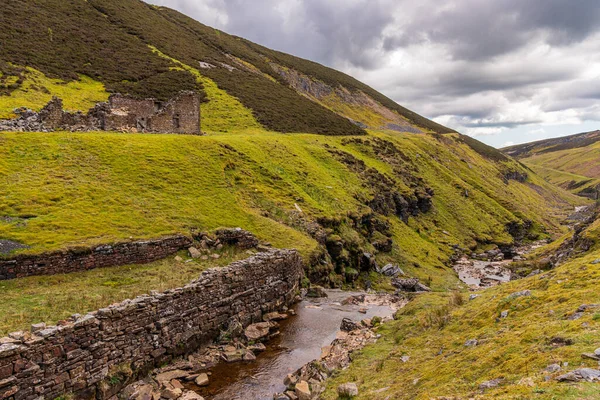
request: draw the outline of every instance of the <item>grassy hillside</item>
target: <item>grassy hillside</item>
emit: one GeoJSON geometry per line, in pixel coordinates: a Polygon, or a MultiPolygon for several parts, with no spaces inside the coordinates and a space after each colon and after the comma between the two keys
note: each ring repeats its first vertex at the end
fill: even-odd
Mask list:
{"type": "MultiPolygon", "coordinates": [[[[362,114],[391,114],[391,120],[405,121],[409,131],[414,129],[444,133],[452,131],[400,106],[371,88],[344,74],[312,62],[271,50],[206,26],[168,8],[152,6],[137,0],[43,0],[35,2],[24,0],[7,0],[0,10],[0,117],[11,116],[14,105],[41,109],[50,95],[71,96],[55,84],[71,85],[88,92],[82,100],[68,105],[87,112],[91,100],[102,100],[109,93],[119,92],[137,97],[169,98],[181,90],[198,90],[209,102],[204,113],[210,119],[205,129],[221,131],[236,130],[239,126],[215,125],[209,122],[227,103],[215,91],[226,94],[251,113],[255,124],[272,131],[315,133],[333,135],[364,134],[364,129],[348,119],[365,120],[362,114]],[[300,94],[278,71],[280,65],[347,93],[368,99],[369,106],[349,115],[344,111],[351,100],[343,100],[341,105],[333,107],[300,94]]],[[[369,127],[380,129],[380,125],[369,127]]]]}
{"type": "MultiPolygon", "coordinates": [[[[531,219],[533,228],[523,233],[525,239],[563,233],[557,222],[576,205],[585,201],[555,188],[510,159],[496,160],[482,148],[470,146],[458,135],[421,135],[375,132],[355,138],[308,135],[281,135],[256,129],[245,133],[202,137],[105,133],[0,133],[0,192],[6,194],[0,203],[0,237],[28,244],[30,253],[137,238],[150,238],[197,228],[208,231],[222,226],[246,228],[276,247],[298,248],[309,265],[310,277],[336,286],[369,279],[376,284],[386,285],[358,262],[363,251],[374,253],[379,263],[396,262],[408,273],[431,285],[436,291],[459,287],[448,261],[455,245],[471,247],[510,243],[515,240],[506,230],[509,223],[523,226],[531,219]],[[505,177],[517,171],[530,174],[524,183],[505,177]],[[405,208],[389,209],[391,199],[402,199],[405,208]],[[391,251],[377,250],[388,238],[393,240],[391,251]],[[341,254],[335,254],[330,246],[341,242],[341,254]]],[[[79,290],[81,281],[67,277],[54,279],[32,279],[27,282],[33,297],[25,297],[17,313],[5,313],[4,329],[21,328],[39,316],[55,321],[57,310],[74,310],[67,294],[79,290]],[[44,295],[54,298],[53,302],[43,301],[44,295]]],[[[135,280],[110,298],[111,302],[141,290],[164,287],[135,280]]],[[[0,302],[11,305],[23,286],[4,283],[0,302]]],[[[89,271],[84,278],[92,282],[90,293],[102,288],[105,271],[89,271]]],[[[100,294],[76,303],[78,312],[97,308],[100,294]]]]}
{"type": "Polygon", "coordinates": [[[501,149],[505,153],[516,157],[550,182],[574,193],[585,195],[589,197],[597,197],[597,189],[600,185],[600,131],[594,131],[580,134],[519,145],[501,149]]]}
{"type": "Polygon", "coordinates": [[[598,397],[598,383],[561,383],[554,379],[559,375],[583,367],[598,368],[598,362],[581,356],[600,347],[600,292],[596,289],[600,275],[599,220],[582,235],[597,244],[583,256],[542,274],[482,291],[476,299],[469,301],[466,294],[437,293],[421,295],[396,315],[395,321],[378,330],[384,336],[377,344],[369,346],[354,357],[352,365],[329,382],[325,399],[336,399],[335,388],[342,382],[357,382],[360,389],[359,399],[440,399],[444,398],[503,399],[592,399],[598,397]],[[498,387],[483,391],[480,384],[497,379],[503,380],[498,387]],[[550,372],[545,369],[552,364],[560,364],[560,370],[550,372]],[[465,346],[466,341],[477,339],[477,346],[465,346]],[[531,295],[519,296],[513,295],[529,289],[531,295]],[[405,363],[399,359],[403,356],[411,357],[405,363]],[[505,318],[500,317],[503,311],[509,311],[505,318]]]}

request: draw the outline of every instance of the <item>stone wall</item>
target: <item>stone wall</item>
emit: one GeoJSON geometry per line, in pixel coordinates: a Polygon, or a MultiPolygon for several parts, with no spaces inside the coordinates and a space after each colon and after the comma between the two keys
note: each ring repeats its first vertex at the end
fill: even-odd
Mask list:
{"type": "Polygon", "coordinates": [[[192,239],[182,235],[177,235],[159,239],[118,243],[111,245],[102,245],[90,248],[80,248],[64,250],[36,255],[21,254],[11,259],[0,259],[0,280],[5,280],[37,275],[49,275],[79,271],[83,271],[96,268],[109,267],[130,264],[142,264],[152,262],[166,257],[192,245],[192,239]]]}
{"type": "Polygon", "coordinates": [[[130,369],[137,375],[142,374],[150,368],[168,361],[175,356],[189,353],[216,337],[229,320],[236,318],[245,326],[262,320],[262,314],[280,309],[293,303],[304,268],[300,256],[294,250],[273,250],[227,266],[203,272],[199,279],[181,288],[139,297],[83,316],[75,316],[55,327],[31,327],[40,330],[32,334],[14,333],[0,340],[0,398],[13,400],[52,399],[72,392],[76,398],[106,398],[112,396],[111,388],[114,372],[130,369]]]}
{"type": "Polygon", "coordinates": [[[44,132],[58,130],[85,131],[103,130],[110,131],[164,133],[189,134],[201,135],[200,124],[200,96],[195,92],[185,90],[169,101],[164,102],[153,99],[138,99],[118,94],[111,95],[108,102],[97,104],[85,114],[81,112],[72,113],[63,111],[62,99],[54,97],[39,113],[23,108],[15,110],[18,118],[10,120],[0,120],[0,131],[40,131],[44,132]]]}

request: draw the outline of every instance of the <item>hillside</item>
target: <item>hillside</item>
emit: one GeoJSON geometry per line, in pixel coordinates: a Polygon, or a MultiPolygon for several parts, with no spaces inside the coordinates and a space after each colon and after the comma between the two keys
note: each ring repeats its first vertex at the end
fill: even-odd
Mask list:
{"type": "MultiPolygon", "coordinates": [[[[389,285],[360,261],[362,252],[372,253],[380,266],[392,261],[437,290],[456,288],[459,283],[449,263],[455,244],[467,248],[487,248],[493,243],[505,246],[517,240],[535,239],[565,232],[559,223],[574,206],[585,202],[552,186],[510,159],[491,160],[490,153],[471,147],[458,135],[423,135],[371,132],[368,137],[343,138],[312,135],[284,135],[266,133],[211,136],[134,135],[111,133],[0,133],[0,191],[7,194],[0,205],[0,238],[16,241],[30,247],[22,251],[33,253],[138,238],[151,238],[178,232],[188,234],[191,228],[207,231],[223,226],[240,226],[278,247],[298,248],[309,265],[308,275],[313,281],[335,286],[358,284],[368,279],[376,285],[389,285]]],[[[21,327],[41,316],[48,321],[57,319],[57,309],[63,316],[92,309],[102,302],[126,298],[144,284],[138,279],[122,277],[108,286],[114,293],[109,298],[99,294],[106,290],[104,273],[99,270],[84,273],[86,281],[101,277],[87,289],[98,294],[78,299],[79,279],[28,278],[5,284],[0,299],[12,299],[26,287],[27,298],[3,302],[2,327],[21,327]]]]}
{"type": "Polygon", "coordinates": [[[600,185],[600,167],[598,161],[600,157],[600,131],[593,131],[564,137],[550,139],[513,146],[501,149],[504,153],[519,159],[541,176],[550,182],[579,195],[597,199],[600,185]]]}
{"type": "MultiPolygon", "coordinates": [[[[377,332],[383,336],[381,340],[356,354],[350,367],[329,381],[324,399],[336,399],[335,388],[342,382],[358,382],[361,394],[355,399],[487,399],[594,399],[598,397],[598,383],[572,379],[560,382],[557,378],[580,368],[598,368],[598,361],[588,357],[600,344],[600,294],[596,288],[600,274],[600,219],[596,219],[577,236],[577,242],[592,243],[591,249],[575,255],[557,267],[532,276],[478,292],[476,299],[464,294],[437,293],[420,295],[396,315],[394,321],[381,327],[377,332]]],[[[535,267],[540,254],[532,254],[527,262],[535,267]]]]}
{"type": "Polygon", "coordinates": [[[313,62],[271,50],[206,26],[171,9],[152,6],[137,0],[44,0],[33,3],[25,0],[7,0],[0,11],[0,95],[0,118],[10,118],[14,108],[25,106],[39,110],[54,94],[63,97],[69,110],[87,111],[95,102],[106,100],[108,94],[118,92],[142,98],[149,97],[166,100],[182,90],[196,90],[202,93],[208,103],[204,108],[203,131],[220,132],[255,126],[278,132],[303,132],[335,135],[365,133],[364,128],[418,132],[427,131],[447,133],[452,131],[412,112],[351,77],[313,62]],[[232,107],[245,116],[242,120],[229,118],[223,111],[232,107]]]}

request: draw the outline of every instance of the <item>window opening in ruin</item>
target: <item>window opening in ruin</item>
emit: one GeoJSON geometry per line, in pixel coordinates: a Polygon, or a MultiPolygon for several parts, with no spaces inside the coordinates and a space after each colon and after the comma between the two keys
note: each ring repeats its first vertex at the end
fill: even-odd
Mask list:
{"type": "Polygon", "coordinates": [[[173,123],[175,128],[178,129],[180,128],[180,116],[179,114],[175,114],[173,118],[173,123]]]}

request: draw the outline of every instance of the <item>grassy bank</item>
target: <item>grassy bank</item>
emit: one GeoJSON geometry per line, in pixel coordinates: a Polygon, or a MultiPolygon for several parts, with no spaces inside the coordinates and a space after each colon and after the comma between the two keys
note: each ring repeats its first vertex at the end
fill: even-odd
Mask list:
{"type": "Polygon", "coordinates": [[[359,384],[361,394],[356,399],[502,398],[507,399],[579,399],[597,398],[597,384],[588,383],[570,384],[557,382],[553,377],[578,368],[598,366],[598,362],[583,358],[581,353],[590,353],[600,346],[600,308],[590,308],[578,319],[570,320],[582,304],[600,304],[600,294],[596,288],[600,277],[600,265],[591,263],[600,257],[600,251],[596,250],[584,257],[570,262],[550,272],[483,291],[478,298],[469,302],[463,293],[463,305],[455,299],[456,295],[437,293],[419,296],[397,315],[396,320],[378,330],[384,337],[376,344],[368,347],[355,357],[351,367],[330,381],[325,399],[336,399],[335,389],[339,384],[352,381],[359,384]],[[496,388],[483,392],[478,385],[494,379],[503,379],[503,383],[496,388]],[[548,365],[559,363],[563,370],[553,373],[545,371],[548,365]],[[510,297],[515,293],[530,289],[531,296],[510,297]],[[479,341],[475,347],[468,347],[464,344],[473,339],[479,341]],[[411,358],[403,363],[400,358],[406,355],[411,358]],[[508,317],[501,318],[502,311],[508,311],[508,317]]]}
{"type": "MultiPolygon", "coordinates": [[[[466,247],[513,241],[505,225],[530,220],[534,223],[529,235],[542,236],[564,233],[558,221],[576,205],[586,201],[555,188],[531,173],[525,183],[504,180],[505,172],[524,169],[512,160],[494,161],[453,135],[440,136],[376,132],[359,139],[302,134],[284,135],[258,130],[251,133],[196,137],[190,136],[101,133],[0,133],[0,192],[5,194],[0,201],[0,237],[29,245],[26,252],[33,253],[133,239],[154,238],[173,233],[188,233],[193,228],[210,231],[220,227],[242,227],[277,247],[298,249],[306,261],[323,250],[313,236],[316,221],[337,226],[335,233],[325,226],[321,228],[326,235],[339,235],[348,244],[376,253],[378,263],[396,262],[405,272],[430,284],[436,290],[454,289],[460,286],[447,262],[456,244],[466,247]],[[377,252],[360,231],[365,226],[354,226],[353,219],[373,212],[366,205],[377,193],[371,176],[388,177],[390,189],[408,197],[423,184],[434,190],[431,210],[409,217],[405,223],[394,214],[376,216],[386,225],[393,242],[391,253],[377,252]],[[362,173],[346,163],[348,159],[364,163],[365,169],[362,173]]],[[[117,299],[104,294],[112,269],[55,277],[2,283],[2,302],[10,312],[3,329],[11,329],[37,319],[54,321],[77,310],[91,310],[117,299]],[[76,299],[77,307],[70,307],[69,293],[78,293],[84,286],[95,295],[76,299]],[[28,286],[35,301],[21,294],[28,286]]],[[[122,293],[137,294],[163,286],[135,278],[122,293]]],[[[169,270],[168,264],[155,263],[140,271],[169,270]]],[[[182,274],[173,284],[186,283],[197,271],[193,269],[189,275],[182,274]]]]}

